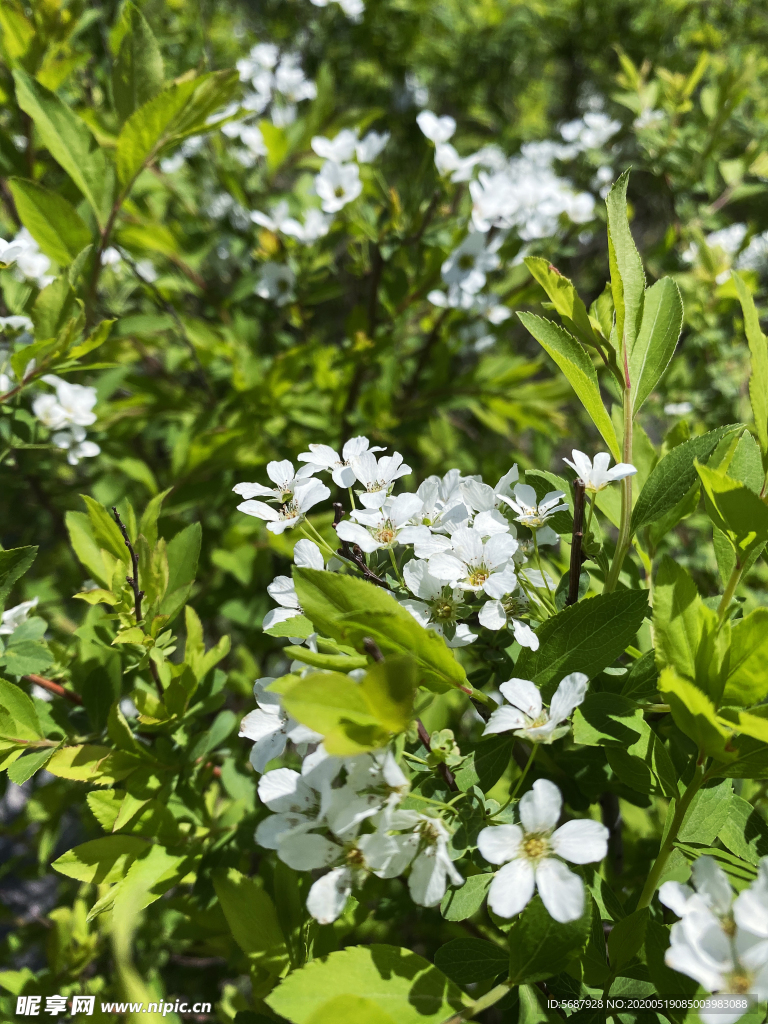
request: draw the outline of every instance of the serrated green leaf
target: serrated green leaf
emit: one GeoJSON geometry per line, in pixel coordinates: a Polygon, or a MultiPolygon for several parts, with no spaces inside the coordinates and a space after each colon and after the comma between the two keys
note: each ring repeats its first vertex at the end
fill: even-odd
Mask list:
{"type": "Polygon", "coordinates": [[[440,909],[444,918],[449,921],[462,921],[471,917],[479,911],[485,900],[493,877],[491,872],[469,876],[461,887],[447,889],[443,898],[440,909]]]}
{"type": "Polygon", "coordinates": [[[280,975],[288,961],[288,951],[273,902],[263,888],[254,880],[244,876],[234,868],[222,868],[213,873],[213,884],[220,904],[235,941],[252,962],[275,975],[280,975]]]}
{"type": "Polygon", "coordinates": [[[623,358],[625,353],[628,361],[639,333],[642,319],[645,288],[645,277],[641,259],[631,234],[627,213],[626,195],[629,176],[629,171],[625,171],[612,186],[606,198],[606,205],[608,217],[609,253],[611,268],[611,284],[616,314],[617,348],[623,358]]]}
{"type": "Polygon", "coordinates": [[[545,979],[561,972],[573,961],[577,959],[588,941],[592,911],[590,897],[586,898],[584,912],[580,919],[564,924],[555,921],[546,910],[539,896],[535,896],[527,906],[513,926],[509,934],[510,963],[509,968],[509,977],[512,984],[534,983],[545,979]]]}
{"type": "Polygon", "coordinates": [[[4,604],[11,589],[17,580],[26,573],[37,555],[38,546],[26,546],[22,547],[0,550],[0,605],[4,604]]]}
{"type": "Polygon", "coordinates": [[[760,446],[764,457],[768,457],[768,342],[760,327],[759,319],[753,298],[742,275],[734,271],[731,275],[743,310],[745,331],[751,355],[751,372],[749,386],[751,404],[760,446]]]}
{"type": "Polygon", "coordinates": [[[141,11],[133,3],[127,3],[121,15],[128,23],[127,30],[123,36],[117,58],[113,65],[112,74],[113,93],[115,106],[121,121],[125,121],[132,113],[155,96],[162,89],[164,81],[164,69],[162,55],[155,36],[141,11]]]}
{"type": "Polygon", "coordinates": [[[638,334],[630,349],[629,364],[633,410],[636,414],[659,382],[671,360],[680,335],[683,319],[683,304],[679,289],[675,282],[667,277],[658,281],[645,292],[641,322],[638,334]]]}
{"type": "Polygon", "coordinates": [[[134,859],[148,849],[149,844],[147,840],[137,837],[123,835],[107,836],[87,842],[70,850],[53,862],[51,866],[60,873],[76,880],[97,884],[117,882],[124,877],[134,859]]]}
{"type": "Polygon", "coordinates": [[[507,950],[492,942],[477,938],[456,938],[437,949],[434,959],[436,966],[449,978],[462,987],[475,982],[482,981],[507,973],[509,958],[507,950]]]}

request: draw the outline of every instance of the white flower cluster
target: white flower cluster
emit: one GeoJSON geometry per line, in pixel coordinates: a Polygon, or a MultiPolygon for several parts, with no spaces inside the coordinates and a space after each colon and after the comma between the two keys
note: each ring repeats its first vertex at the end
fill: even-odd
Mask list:
{"type": "Polygon", "coordinates": [[[75,466],[83,458],[94,457],[100,453],[100,448],[95,442],[87,440],[85,427],[94,424],[97,415],[92,411],[97,401],[96,388],[70,383],[55,375],[46,374],[41,379],[53,387],[56,394],[45,393],[38,395],[33,402],[33,412],[43,425],[54,432],[52,438],[54,445],[67,451],[68,462],[75,466]]]}
{"type": "MultiPolygon", "coordinates": [[[[714,859],[705,855],[695,861],[692,869],[693,887],[673,881],[665,882],[659,889],[659,899],[681,919],[671,927],[670,942],[665,958],[667,966],[692,978],[709,992],[750,993],[762,1001],[768,998],[768,856],[761,859],[756,880],[735,898],[727,877],[714,859]]],[[[719,1010],[712,1012],[698,1011],[704,1024],[733,1024],[748,1011],[736,1009],[731,1013],[719,1010]]]]}
{"type": "Polygon", "coordinates": [[[54,277],[46,273],[51,265],[50,259],[41,252],[37,243],[26,228],[22,227],[15,237],[10,242],[0,238],[0,269],[13,265],[18,279],[32,282],[39,288],[44,288],[53,281],[54,277]]]}
{"type": "MultiPolygon", "coordinates": [[[[332,493],[314,474],[329,472],[336,487],[349,489],[353,506],[348,517],[336,523],[336,532],[343,545],[337,554],[321,539],[336,568],[381,554],[389,559],[397,577],[389,580],[400,602],[421,625],[443,636],[449,647],[466,646],[479,638],[466,621],[476,615],[479,626],[492,631],[508,628],[521,646],[538,650],[539,639],[523,618],[536,614],[544,598],[537,591],[552,591],[554,583],[540,568],[527,565],[531,544],[517,540],[517,522],[535,535],[535,547],[558,544],[558,535],[549,524],[556,514],[569,510],[562,491],[551,491],[539,499],[533,487],[520,481],[516,464],[492,488],[478,476],[462,476],[458,469],[427,478],[414,492],[392,493],[396,481],[412,472],[398,453],[376,457],[383,449],[358,436],[345,443],[341,453],[324,444],[314,444],[297,458],[304,464],[297,471],[289,460],[268,463],[266,472],[273,486],[252,482],[238,483],[233,490],[244,499],[237,509],[267,522],[267,529],[276,535],[305,522],[308,512],[332,493]]],[[[592,494],[637,470],[626,463],[608,470],[609,455],[600,452],[592,463],[585,454],[574,450],[572,464],[592,494]]],[[[296,616],[300,610],[291,579],[280,575],[267,590],[280,606],[265,617],[265,630],[296,616]]],[[[304,540],[295,545],[295,563],[323,570],[323,555],[315,543],[304,540]]],[[[549,717],[554,720],[556,705],[554,700],[549,717]]],[[[529,717],[538,719],[541,705],[529,717]]],[[[522,718],[516,728],[528,727],[522,718]]],[[[573,710],[574,703],[555,725],[573,710]]],[[[576,685],[582,676],[571,677],[576,685]]]]}
{"type": "MultiPolygon", "coordinates": [[[[768,231],[753,235],[746,244],[748,229],[745,223],[734,223],[724,228],[712,232],[705,237],[708,248],[722,250],[730,265],[716,275],[716,283],[723,284],[731,277],[731,267],[740,270],[761,270],[768,262],[768,231]]],[[[699,246],[692,241],[681,255],[684,262],[695,263],[699,254],[699,246]]]]}
{"type": "Polygon", "coordinates": [[[356,129],[343,129],[332,139],[317,135],[311,141],[312,150],[325,161],[315,180],[315,191],[321,200],[323,210],[327,213],[336,213],[362,193],[362,186],[358,164],[369,163],[376,159],[389,141],[389,133],[370,132],[361,140],[356,129]]]}
{"type": "MultiPolygon", "coordinates": [[[[16,386],[16,376],[11,364],[11,357],[18,347],[30,344],[33,340],[33,324],[30,318],[22,315],[13,315],[8,317],[0,317],[0,333],[6,343],[11,340],[12,344],[4,343],[0,346],[0,394],[5,394],[16,386]]],[[[25,379],[35,370],[36,362],[33,357],[25,366],[24,375],[25,379]]]]}

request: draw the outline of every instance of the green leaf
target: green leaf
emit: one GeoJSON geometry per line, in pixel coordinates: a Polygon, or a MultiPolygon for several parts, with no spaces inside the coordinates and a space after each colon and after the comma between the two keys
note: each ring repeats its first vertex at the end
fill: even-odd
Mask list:
{"type": "Polygon", "coordinates": [[[749,390],[752,409],[761,449],[764,457],[768,457],[768,343],[760,327],[758,315],[753,298],[742,276],[734,271],[731,275],[743,310],[745,331],[751,354],[751,372],[749,384],[749,390]]]}
{"type": "Polygon", "coordinates": [[[550,321],[530,313],[518,313],[518,318],[557,364],[568,380],[617,461],[621,461],[621,452],[612,422],[601,397],[597,374],[591,359],[579,342],[568,332],[550,321]]]}
{"type": "Polygon", "coordinates": [[[410,721],[416,683],[413,663],[408,659],[394,659],[395,663],[374,665],[359,684],[344,674],[333,672],[318,672],[296,682],[283,696],[283,707],[298,721],[323,735],[326,749],[335,755],[349,755],[380,747],[389,740],[390,734],[405,731],[410,721]]]}
{"type": "MultiPolygon", "coordinates": [[[[325,1003],[307,1020],[306,1024],[359,1024],[363,1021],[367,1024],[397,1024],[397,1022],[374,1001],[363,996],[345,994],[334,997],[325,1003]]],[[[261,1018],[261,1023],[267,1024],[267,1018],[261,1018]]]]}
{"type": "Polygon", "coordinates": [[[635,341],[630,350],[629,364],[633,410],[636,414],[657,385],[670,362],[680,335],[683,319],[683,304],[678,286],[671,278],[667,277],[658,281],[645,292],[640,328],[635,341]]]}
{"type": "Polygon", "coordinates": [[[388,593],[372,584],[349,576],[318,570],[294,567],[293,574],[301,607],[316,629],[324,635],[348,644],[363,654],[363,640],[368,637],[374,640],[386,656],[410,655],[416,663],[418,683],[440,693],[456,686],[471,693],[464,670],[438,635],[425,629],[388,593]]]}
{"type": "Polygon", "coordinates": [[[65,516],[65,522],[72,547],[80,561],[94,579],[108,587],[111,585],[112,572],[110,567],[106,566],[102,552],[94,539],[89,518],[85,513],[66,511],[65,516]]]}
{"type": "Polygon", "coordinates": [[[14,725],[13,737],[26,740],[42,738],[42,732],[34,702],[20,687],[0,677],[0,706],[7,711],[14,725]]]}
{"type": "Polygon", "coordinates": [[[441,903],[441,912],[444,918],[449,921],[462,921],[471,917],[480,910],[486,898],[488,890],[493,879],[493,874],[489,873],[468,876],[461,887],[448,889],[441,903]]]}
{"type": "MultiPolygon", "coordinates": [[[[512,755],[513,739],[495,736],[483,741],[463,762],[455,774],[457,784],[463,792],[478,784],[485,794],[497,783],[509,765],[512,755]]],[[[465,886],[460,891],[465,891],[465,886]]]]}
{"type": "Polygon", "coordinates": [[[316,1014],[332,1000],[342,996],[358,996],[369,1000],[399,1024],[441,1024],[464,1005],[461,991],[444,974],[426,960],[409,950],[382,944],[374,944],[367,946],[353,946],[313,961],[306,966],[290,974],[265,1000],[273,1011],[295,1024],[310,1024],[316,1014]]]}
{"type": "Polygon", "coordinates": [[[724,437],[738,429],[735,424],[718,428],[701,436],[686,441],[672,449],[653,469],[639,495],[632,512],[631,529],[634,534],[643,527],[658,520],[673,509],[682,500],[693,485],[697,483],[696,460],[703,461],[711,455],[724,437]]]}
{"type": "Polygon", "coordinates": [[[536,896],[528,905],[510,930],[509,937],[510,960],[509,967],[509,977],[512,984],[534,983],[545,979],[561,972],[578,959],[589,938],[592,909],[590,899],[586,897],[584,913],[580,919],[564,924],[555,921],[545,909],[540,897],[536,896]]]}
{"type": "Polygon", "coordinates": [[[571,672],[580,671],[592,678],[616,660],[633,641],[647,612],[647,592],[623,590],[590,598],[568,607],[550,618],[538,629],[539,649],[535,652],[527,648],[522,651],[514,671],[518,677],[532,679],[542,690],[544,699],[548,701],[562,678],[571,672]]]}
{"type": "Polygon", "coordinates": [[[117,320],[103,320],[97,326],[84,340],[70,349],[67,353],[68,359],[78,359],[99,347],[108,339],[112,327],[117,320]]]}
{"type": "Polygon", "coordinates": [[[93,536],[97,545],[107,551],[120,561],[130,562],[130,554],[121,532],[114,518],[103,505],[86,495],[80,495],[86,506],[93,536]]]}
{"type": "Polygon", "coordinates": [[[709,755],[726,762],[735,758],[735,753],[730,748],[726,749],[731,733],[718,719],[714,705],[704,692],[693,683],[677,674],[673,668],[666,667],[662,672],[659,681],[659,689],[665,700],[670,706],[673,719],[682,732],[694,741],[699,748],[709,755]]]}
{"type": "Polygon", "coordinates": [[[537,282],[542,286],[558,313],[565,322],[567,330],[576,336],[584,344],[594,346],[597,340],[586,308],[570,279],[561,274],[548,260],[540,257],[526,257],[523,261],[537,282]]]}
{"type": "MultiPolygon", "coordinates": [[[[79,311],[75,293],[70,285],[66,275],[62,275],[45,287],[36,298],[32,311],[32,317],[36,335],[40,340],[57,338],[70,322],[78,318],[79,311]]],[[[24,354],[29,355],[27,350],[24,354]]]]}
{"type": "Polygon", "coordinates": [[[766,669],[768,662],[768,608],[757,608],[744,618],[732,623],[729,667],[722,702],[739,706],[746,706],[761,703],[768,694],[768,673],[766,669]]]}
{"type": "Polygon", "coordinates": [[[22,785],[38,771],[44,767],[52,755],[54,748],[48,748],[29,753],[14,762],[8,769],[8,778],[17,785],[22,785]]]}
{"type": "Polygon", "coordinates": [[[508,971],[509,955],[507,950],[492,942],[476,938],[457,938],[438,948],[435,954],[435,965],[448,977],[457,984],[463,987],[469,984],[490,979],[508,971]]]}
{"type": "Polygon", "coordinates": [[[608,219],[609,253],[611,268],[611,283],[616,315],[617,349],[629,359],[639,333],[642,321],[645,289],[645,277],[641,260],[630,231],[627,210],[626,194],[630,171],[625,171],[613,185],[606,199],[608,219]]]}
{"type": "Polygon", "coordinates": [[[738,796],[734,795],[728,800],[726,820],[718,832],[718,837],[734,854],[754,865],[758,865],[762,857],[768,855],[768,826],[762,814],[750,803],[738,796]]]}
{"type": "Polygon", "coordinates": [[[4,655],[0,656],[4,669],[9,675],[18,676],[26,675],[30,673],[41,673],[51,666],[54,659],[45,644],[32,640],[20,640],[7,647],[4,655]]]}
{"type": "Polygon", "coordinates": [[[53,157],[67,173],[91,206],[100,224],[105,225],[111,208],[114,188],[114,171],[104,151],[100,149],[87,125],[57,96],[18,68],[13,73],[16,84],[16,94],[19,105],[32,119],[43,143],[53,157]]]}
{"type": "Polygon", "coordinates": [[[125,778],[142,764],[139,759],[126,752],[96,745],[77,745],[63,748],[55,752],[46,769],[58,777],[78,781],[85,781],[95,785],[110,785],[125,778]]]}
{"type": "Polygon", "coordinates": [[[589,693],[581,706],[575,710],[573,720],[573,734],[575,742],[590,746],[614,746],[629,748],[639,740],[642,734],[644,722],[643,713],[634,701],[610,692],[589,693]]]}
{"type": "Polygon", "coordinates": [[[213,884],[220,904],[235,941],[252,962],[279,976],[288,960],[288,952],[273,902],[260,884],[244,876],[234,868],[222,868],[213,873],[213,884]]]}
{"type": "Polygon", "coordinates": [[[26,573],[36,557],[38,550],[37,546],[26,546],[24,547],[0,550],[0,604],[4,604],[11,589],[17,580],[26,573]]]}
{"type": "Polygon", "coordinates": [[[129,186],[139,172],[158,155],[163,146],[174,133],[174,127],[179,120],[182,112],[196,90],[198,83],[196,79],[187,79],[170,85],[133,112],[125,122],[117,140],[116,160],[118,180],[123,188],[129,186]]]}
{"type": "Polygon", "coordinates": [[[765,477],[763,470],[760,448],[750,431],[745,431],[739,439],[727,470],[730,476],[742,483],[759,496],[762,489],[765,477]]]}
{"type": "Polygon", "coordinates": [[[768,540],[768,506],[749,488],[733,479],[721,470],[713,470],[696,462],[696,468],[702,481],[707,512],[714,525],[727,535],[734,547],[741,566],[757,546],[764,545],[768,540]]]}
{"type": "MultiPolygon", "coordinates": [[[[314,667],[345,672],[355,669],[368,667],[368,658],[362,655],[351,656],[342,654],[331,654],[314,651],[304,647],[296,646],[291,651],[294,659],[314,667]]],[[[287,620],[288,624],[295,620],[287,620]]]]}
{"type": "Polygon", "coordinates": [[[171,853],[159,844],[145,845],[145,851],[130,864],[127,874],[91,907],[86,920],[91,921],[100,914],[111,909],[119,898],[123,907],[130,907],[134,910],[142,909],[158,899],[186,875],[193,862],[189,858],[171,853]]]}
{"type": "Polygon", "coordinates": [[[730,805],[733,795],[733,785],[730,779],[717,784],[709,783],[701,788],[692,801],[678,835],[678,841],[686,843],[694,843],[708,846],[712,844],[728,819],[730,805]]]}
{"type": "Polygon", "coordinates": [[[686,570],[673,559],[665,555],[657,573],[654,588],[653,622],[657,663],[660,667],[673,666],[679,674],[693,681],[697,676],[697,660],[704,632],[710,618],[714,615],[714,625],[718,625],[716,614],[704,606],[695,583],[686,570]]]}
{"type": "Polygon", "coordinates": [[[115,835],[92,840],[70,850],[50,865],[58,872],[76,880],[98,884],[116,882],[124,878],[130,865],[137,856],[148,849],[148,841],[142,838],[123,835],[115,835]]]}
{"type": "Polygon", "coordinates": [[[9,184],[20,219],[44,253],[61,266],[66,266],[74,260],[82,249],[91,243],[91,233],[72,205],[61,195],[51,192],[34,182],[18,178],[10,178],[9,184]]]}
{"type": "Polygon", "coordinates": [[[307,639],[315,631],[312,622],[304,615],[298,614],[292,618],[278,623],[268,629],[263,630],[265,634],[275,637],[295,637],[303,639],[307,639]]]}
{"type": "Polygon", "coordinates": [[[649,911],[647,907],[635,912],[615,923],[608,937],[607,946],[612,971],[617,974],[638,954],[644,942],[649,918],[649,911]]]}
{"type": "Polygon", "coordinates": [[[164,67],[160,48],[150,26],[141,12],[134,4],[128,3],[123,9],[122,16],[129,24],[122,40],[117,58],[113,65],[112,76],[114,103],[121,121],[125,121],[132,113],[159,93],[164,83],[164,67]]]}
{"type": "Polygon", "coordinates": [[[657,691],[658,673],[655,661],[655,651],[649,650],[631,665],[621,690],[621,695],[637,701],[647,700],[657,691]]]}
{"type": "Polygon", "coordinates": [[[169,570],[169,576],[167,592],[169,596],[177,590],[194,582],[197,568],[202,538],[202,529],[200,523],[193,523],[176,534],[168,543],[167,547],[169,570]]]}

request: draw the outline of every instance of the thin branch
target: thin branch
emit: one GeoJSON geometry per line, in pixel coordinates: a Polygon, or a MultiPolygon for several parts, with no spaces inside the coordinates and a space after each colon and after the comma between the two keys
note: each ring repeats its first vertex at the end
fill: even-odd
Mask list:
{"type": "Polygon", "coordinates": [[[23,678],[39,686],[54,695],[62,697],[76,705],[82,706],[83,701],[80,695],[70,690],[65,689],[63,686],[56,682],[36,674],[27,674],[23,678]]]}
{"type": "Polygon", "coordinates": [[[112,509],[115,519],[123,537],[126,546],[129,552],[132,564],[133,576],[127,576],[126,581],[131,585],[134,595],[136,624],[138,625],[142,620],[141,602],[144,592],[139,589],[139,560],[134,548],[130,541],[126,528],[123,523],[117,510],[113,505],[112,509]]]}
{"type": "Polygon", "coordinates": [[[579,600],[579,588],[582,560],[582,548],[584,521],[585,493],[584,481],[579,478],[574,483],[573,528],[569,574],[569,584],[566,605],[573,605],[579,600]]]}
{"type": "MultiPolygon", "coordinates": [[[[356,545],[350,545],[348,542],[341,540],[341,546],[338,550],[338,554],[352,562],[363,574],[366,579],[387,590],[391,590],[385,580],[380,577],[369,568],[366,564],[361,549],[356,545]]],[[[338,524],[343,514],[343,508],[340,503],[334,503],[334,529],[338,524]],[[338,513],[341,509],[341,515],[338,513]]]]}

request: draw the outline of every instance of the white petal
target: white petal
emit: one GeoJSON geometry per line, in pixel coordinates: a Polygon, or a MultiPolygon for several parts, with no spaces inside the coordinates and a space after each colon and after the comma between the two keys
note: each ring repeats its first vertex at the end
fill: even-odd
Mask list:
{"type": "Polygon", "coordinates": [[[454,555],[446,551],[433,555],[428,562],[428,569],[430,574],[437,579],[453,583],[457,582],[465,576],[467,571],[464,562],[454,555]]]}
{"type": "Polygon", "coordinates": [[[522,712],[516,708],[507,706],[503,706],[494,711],[486,724],[482,736],[495,734],[522,729],[526,723],[526,719],[522,712]]]}
{"type": "Polygon", "coordinates": [[[309,539],[301,539],[295,544],[293,554],[294,562],[297,566],[320,570],[324,569],[324,562],[322,554],[317,544],[309,539]]]}
{"type": "Polygon", "coordinates": [[[295,829],[304,827],[311,824],[311,819],[299,813],[280,813],[270,815],[259,823],[255,832],[255,840],[257,844],[267,849],[278,849],[280,837],[295,829]]]}
{"type": "Polygon", "coordinates": [[[250,500],[247,500],[238,505],[237,509],[246,514],[271,522],[276,522],[279,518],[279,514],[277,510],[263,502],[250,500]]]}
{"type": "Polygon", "coordinates": [[[407,835],[390,836],[378,831],[374,833],[363,835],[358,841],[358,846],[363,852],[367,866],[380,878],[392,878],[402,875],[418,851],[419,837],[413,834],[407,835]]]}
{"type": "Polygon", "coordinates": [[[407,610],[421,626],[425,628],[429,625],[430,619],[431,611],[428,605],[420,601],[407,599],[399,602],[401,606],[407,610]]]}
{"type": "Polygon", "coordinates": [[[762,938],[768,938],[768,902],[761,892],[750,887],[742,891],[737,897],[733,907],[734,917],[738,926],[762,938]]]}
{"type": "Polygon", "coordinates": [[[539,647],[539,640],[535,633],[530,626],[519,620],[513,619],[512,622],[515,640],[523,647],[536,651],[539,647]]]}
{"type": "Polygon", "coordinates": [[[285,608],[296,610],[300,607],[292,578],[284,576],[277,576],[267,587],[268,594],[279,604],[285,608]]]}
{"type": "Polygon", "coordinates": [[[630,464],[619,463],[608,471],[607,475],[610,480],[613,481],[619,480],[637,473],[637,468],[630,464]]]}
{"type": "Polygon", "coordinates": [[[282,838],[278,847],[278,857],[290,867],[298,871],[307,871],[327,866],[337,860],[341,853],[341,848],[322,836],[314,833],[291,834],[282,838]]]}
{"type": "Polygon", "coordinates": [[[245,499],[256,497],[268,496],[275,497],[275,492],[274,488],[270,488],[256,482],[244,482],[233,487],[233,491],[245,499]]]}
{"type": "Polygon", "coordinates": [[[526,484],[518,483],[514,489],[515,496],[518,501],[531,508],[535,508],[537,504],[536,493],[533,487],[526,484]]]}
{"type": "Polygon", "coordinates": [[[488,907],[500,917],[510,918],[521,912],[533,896],[534,890],[534,871],[529,861],[522,859],[515,859],[500,869],[491,884],[488,895],[488,907]]]}
{"type": "Polygon", "coordinates": [[[530,718],[536,719],[541,713],[542,707],[541,693],[538,688],[532,681],[519,678],[513,678],[501,684],[499,688],[501,693],[509,703],[520,709],[530,718]]]}
{"type": "Polygon", "coordinates": [[[365,553],[371,553],[376,550],[381,546],[364,527],[356,523],[345,520],[337,525],[336,529],[337,535],[343,540],[358,545],[365,553]]]}
{"type": "Polygon", "coordinates": [[[430,574],[427,561],[419,558],[408,561],[403,569],[403,576],[407,587],[415,596],[428,601],[438,597],[442,590],[442,583],[430,574]]]}
{"type": "Polygon", "coordinates": [[[414,541],[414,552],[418,559],[428,559],[437,553],[450,551],[451,547],[451,542],[448,537],[429,532],[414,541]]]}
{"type": "Polygon", "coordinates": [[[536,884],[543,903],[550,916],[561,924],[580,919],[584,909],[584,885],[582,879],[567,868],[565,864],[553,858],[548,858],[539,863],[536,869],[536,884]]]}
{"type": "Polygon", "coordinates": [[[590,819],[580,819],[566,822],[555,831],[550,840],[553,851],[564,859],[576,864],[585,864],[600,861],[607,855],[609,831],[603,824],[590,819]]]}
{"type": "Polygon", "coordinates": [[[355,474],[353,468],[349,466],[338,466],[333,469],[332,474],[332,479],[337,486],[347,489],[353,486],[355,479],[355,474]]]}
{"type": "Polygon", "coordinates": [[[422,511],[423,504],[418,495],[410,493],[402,493],[395,498],[390,510],[390,518],[395,526],[401,526],[422,511]]]}
{"type": "Polygon", "coordinates": [[[500,600],[490,600],[484,604],[480,610],[478,617],[480,624],[486,628],[493,630],[498,630],[506,626],[507,619],[505,610],[500,600]]]}
{"type": "Polygon", "coordinates": [[[298,609],[284,608],[274,608],[265,614],[262,624],[262,629],[265,631],[270,629],[282,622],[288,621],[297,617],[299,613],[298,609]]]}
{"type": "Polygon", "coordinates": [[[517,577],[513,568],[509,565],[500,572],[493,572],[486,581],[483,587],[484,592],[493,598],[498,599],[514,591],[517,585],[517,577]]]}
{"type": "Polygon", "coordinates": [[[473,633],[466,624],[460,623],[456,626],[453,638],[450,639],[446,638],[446,643],[448,647],[452,649],[466,646],[474,642],[477,638],[477,634],[473,633]]]}
{"type": "Polygon", "coordinates": [[[242,719],[238,735],[256,742],[281,730],[284,718],[278,706],[267,710],[259,708],[250,712],[242,719]]]}
{"type": "Polygon", "coordinates": [[[530,790],[520,799],[519,810],[522,825],[527,833],[537,833],[548,832],[555,827],[560,816],[562,805],[562,798],[558,787],[547,779],[537,779],[530,790]]]}
{"type": "Polygon", "coordinates": [[[286,768],[280,768],[269,772],[262,776],[258,784],[258,793],[261,801],[274,811],[305,810],[313,806],[315,798],[312,792],[296,771],[286,768]]]}
{"type": "Polygon", "coordinates": [[[581,672],[574,672],[563,678],[553,696],[550,707],[550,720],[557,724],[567,719],[574,709],[582,703],[585,697],[588,684],[588,677],[581,672]]]}
{"type": "Polygon", "coordinates": [[[266,469],[269,477],[279,488],[292,481],[294,477],[294,469],[292,463],[288,460],[272,461],[268,463],[266,469]]]}
{"type": "Polygon", "coordinates": [[[489,826],[481,830],[477,839],[478,848],[483,857],[491,864],[503,864],[516,858],[523,838],[523,830],[516,824],[503,824],[505,825],[489,826]]]}
{"type": "Polygon", "coordinates": [[[321,924],[330,924],[340,916],[344,909],[348,897],[352,890],[352,873],[348,867],[337,867],[332,870],[313,883],[307,898],[306,905],[312,917],[321,924]]]}
{"type": "Polygon", "coordinates": [[[505,534],[510,532],[510,524],[496,508],[490,510],[481,512],[476,515],[473,521],[473,528],[477,530],[483,537],[489,537],[499,534],[505,534]]]}
{"type": "Polygon", "coordinates": [[[446,888],[446,869],[437,854],[437,847],[431,846],[419,854],[414,861],[409,878],[409,890],[413,901],[422,906],[429,907],[438,905],[444,896],[446,888]]]}
{"type": "Polygon", "coordinates": [[[662,884],[658,891],[659,900],[662,904],[670,909],[681,918],[685,911],[685,906],[688,901],[693,895],[693,890],[688,886],[675,881],[667,881],[662,884]]]}
{"type": "Polygon", "coordinates": [[[459,527],[452,535],[452,545],[457,557],[466,564],[473,567],[478,566],[484,561],[484,547],[481,534],[473,529],[466,527],[459,527]]]}
{"type": "Polygon", "coordinates": [[[484,552],[484,559],[489,568],[502,568],[510,558],[514,555],[518,548],[518,541],[508,533],[496,533],[486,542],[484,552]]]}
{"type": "Polygon", "coordinates": [[[255,742],[249,758],[251,765],[257,773],[263,773],[268,763],[282,754],[286,744],[286,736],[282,731],[278,730],[255,742]]]}
{"type": "MultiPolygon", "coordinates": [[[[692,876],[694,885],[697,891],[707,899],[710,907],[719,915],[725,915],[730,911],[733,898],[733,894],[730,883],[725,873],[714,858],[709,856],[700,856],[694,863],[692,867],[692,876]]],[[[765,937],[768,937],[768,916],[766,916],[766,928],[765,937]]],[[[768,914],[768,905],[764,899],[763,906],[768,914]]]]}

